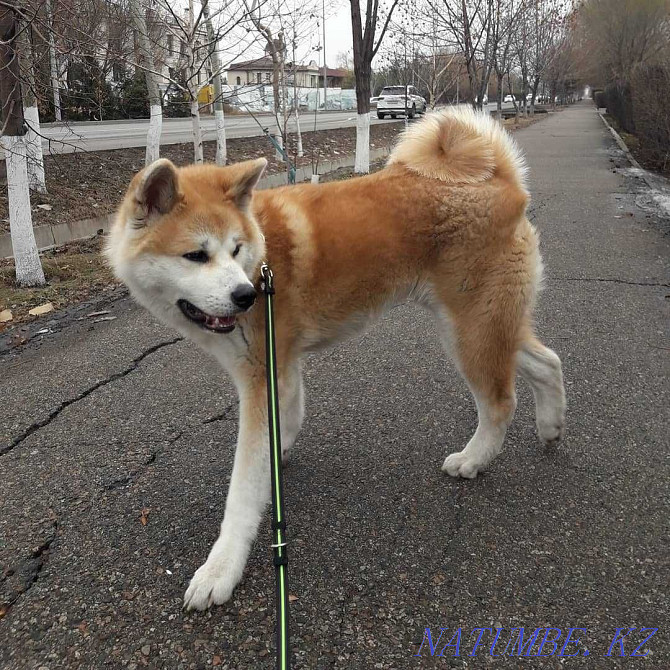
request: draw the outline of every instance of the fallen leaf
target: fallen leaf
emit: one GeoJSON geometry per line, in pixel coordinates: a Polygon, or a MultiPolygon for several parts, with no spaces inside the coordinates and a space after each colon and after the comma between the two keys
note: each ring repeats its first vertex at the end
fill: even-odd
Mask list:
{"type": "Polygon", "coordinates": [[[148,522],[148,516],[150,512],[150,508],[143,508],[141,511],[140,519],[140,523],[144,526],[146,526],[148,522]]]}
{"type": "Polygon", "coordinates": [[[50,301],[28,311],[29,315],[37,316],[48,313],[54,310],[54,306],[50,301]]]}
{"type": "Polygon", "coordinates": [[[12,310],[6,309],[2,311],[0,311],[0,323],[4,323],[13,320],[13,315],[11,311],[12,310]]]}
{"type": "Polygon", "coordinates": [[[83,635],[87,635],[88,633],[88,624],[86,621],[82,621],[77,627],[81,634],[83,635]]]}
{"type": "Polygon", "coordinates": [[[0,619],[1,619],[6,615],[9,610],[9,606],[6,604],[2,604],[4,605],[0,605],[0,619]]]}
{"type": "Polygon", "coordinates": [[[288,598],[289,602],[294,602],[298,600],[298,596],[291,594],[290,593],[288,598]]]}
{"type": "Polygon", "coordinates": [[[50,211],[53,209],[51,205],[47,204],[38,204],[37,207],[46,211],[50,211]]]}
{"type": "Polygon", "coordinates": [[[220,666],[222,661],[221,657],[217,655],[215,655],[212,660],[212,665],[215,666],[220,666]]]}

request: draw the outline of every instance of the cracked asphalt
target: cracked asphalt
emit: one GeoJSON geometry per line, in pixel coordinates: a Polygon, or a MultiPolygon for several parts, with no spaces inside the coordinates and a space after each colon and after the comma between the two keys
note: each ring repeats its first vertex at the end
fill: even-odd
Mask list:
{"type": "MultiPolygon", "coordinates": [[[[533,201],[529,215],[540,230],[547,277],[538,310],[538,332],[563,360],[569,406],[566,440],[556,448],[543,448],[536,439],[530,391],[519,381],[519,408],[502,453],[485,475],[473,481],[454,481],[439,471],[446,453],[461,449],[476,427],[476,411],[467,389],[442,354],[432,324],[414,307],[400,307],[363,337],[307,360],[307,419],[286,471],[293,637],[294,668],[565,668],[670,668],[670,453],[668,448],[670,320],[669,221],[641,207],[646,184],[632,173],[592,106],[584,102],[516,134],[528,158],[533,201]],[[472,657],[473,628],[503,628],[495,653],[501,655],[515,628],[550,627],[562,629],[561,647],[569,628],[584,628],[575,658],[491,656],[492,630],[472,657]],[[428,626],[436,643],[440,628],[449,628],[432,658],[423,639],[428,626]],[[641,628],[659,629],[640,651],[645,659],[628,658],[645,636],[641,628]],[[617,628],[636,629],[606,657],[617,628]],[[463,642],[438,654],[460,627],[463,642]]],[[[237,413],[232,385],[213,362],[122,296],[109,307],[117,320],[98,324],[62,319],[58,331],[0,357],[0,667],[5,668],[273,668],[273,584],[267,518],[232,602],[203,614],[183,614],[182,593],[216,537],[230,474],[237,413]]]]}

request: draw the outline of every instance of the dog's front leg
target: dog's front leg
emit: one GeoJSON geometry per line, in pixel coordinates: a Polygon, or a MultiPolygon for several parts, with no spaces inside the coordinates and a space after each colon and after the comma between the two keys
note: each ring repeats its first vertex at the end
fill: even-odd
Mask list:
{"type": "Polygon", "coordinates": [[[240,415],[238,441],[232,474],[221,531],[205,563],[196,571],[185,594],[184,605],[187,609],[203,610],[214,604],[222,604],[230,598],[233,590],[240,580],[263,513],[270,499],[269,455],[266,388],[261,383],[240,391],[240,415]]]}

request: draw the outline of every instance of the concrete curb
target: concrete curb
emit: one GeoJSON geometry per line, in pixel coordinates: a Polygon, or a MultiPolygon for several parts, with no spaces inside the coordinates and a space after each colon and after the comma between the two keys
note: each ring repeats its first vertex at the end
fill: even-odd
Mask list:
{"type": "MultiPolygon", "coordinates": [[[[39,251],[44,251],[77,240],[89,238],[109,230],[114,220],[114,214],[107,214],[100,217],[83,220],[65,224],[48,224],[34,227],[34,233],[39,251]]],[[[342,158],[330,161],[323,161],[319,163],[318,174],[324,175],[344,167],[353,167],[355,160],[355,156],[346,156],[342,158]]],[[[268,176],[260,181],[258,186],[259,190],[287,185],[287,176],[284,172],[268,176]]],[[[0,258],[12,258],[12,252],[11,233],[2,233],[0,237],[0,258]]],[[[310,180],[313,173],[311,166],[307,166],[296,169],[296,184],[302,183],[310,180]]],[[[370,163],[386,156],[391,152],[387,147],[370,150],[370,163]]]]}

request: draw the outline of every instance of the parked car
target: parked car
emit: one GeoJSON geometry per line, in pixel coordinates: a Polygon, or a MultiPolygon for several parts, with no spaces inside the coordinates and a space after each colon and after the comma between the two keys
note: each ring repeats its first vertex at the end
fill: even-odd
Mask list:
{"type": "Polygon", "coordinates": [[[374,96],[370,98],[370,107],[372,108],[376,108],[380,96],[374,96]]]}
{"type": "MultiPolygon", "coordinates": [[[[487,105],[488,103],[488,97],[485,93],[482,101],[482,105],[487,105]]],[[[479,103],[479,98],[478,96],[475,98],[475,102],[478,103],[479,103]]]]}
{"type": "Polygon", "coordinates": [[[513,95],[509,94],[504,97],[504,101],[505,103],[509,103],[514,102],[514,98],[513,95]]]}
{"type": "Polygon", "coordinates": [[[408,118],[413,118],[417,114],[423,114],[426,110],[426,100],[420,95],[414,86],[388,86],[383,88],[377,102],[377,118],[384,119],[387,115],[394,119],[397,115],[407,115],[408,118]]]}

